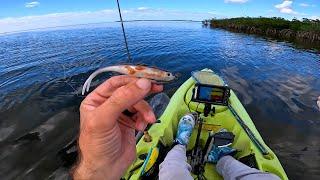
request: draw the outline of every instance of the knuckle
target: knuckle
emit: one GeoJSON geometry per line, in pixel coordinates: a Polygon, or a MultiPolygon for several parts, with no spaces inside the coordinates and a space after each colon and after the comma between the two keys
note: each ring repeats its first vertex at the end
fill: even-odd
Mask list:
{"type": "Polygon", "coordinates": [[[79,108],[81,110],[79,111],[84,111],[85,109],[85,103],[86,102],[82,101],[79,108]]]}
{"type": "Polygon", "coordinates": [[[106,82],[109,86],[113,87],[117,87],[120,81],[124,81],[124,78],[126,78],[126,75],[122,75],[118,76],[114,76],[108,79],[106,82]]]}
{"type": "Polygon", "coordinates": [[[117,107],[121,107],[121,105],[119,101],[119,98],[117,96],[113,96],[113,98],[109,98],[109,100],[108,100],[110,105],[113,106],[117,107]]]}
{"type": "Polygon", "coordinates": [[[124,101],[126,99],[130,98],[132,95],[132,90],[128,89],[130,88],[124,87],[122,87],[117,90],[119,91],[117,91],[113,94],[113,98],[111,98],[116,105],[120,105],[120,102],[124,101]]]}
{"type": "Polygon", "coordinates": [[[132,95],[132,90],[126,87],[127,88],[124,87],[120,89],[118,90],[120,90],[118,95],[122,98],[128,97],[132,95]]]}
{"type": "Polygon", "coordinates": [[[88,119],[88,121],[86,121],[84,125],[84,129],[83,129],[86,133],[91,134],[97,131],[98,127],[99,127],[94,119],[88,119]]]}
{"type": "Polygon", "coordinates": [[[152,110],[152,107],[151,106],[147,101],[143,100],[144,108],[148,110],[148,111],[152,110]]]}
{"type": "Polygon", "coordinates": [[[108,82],[113,82],[118,80],[121,76],[122,75],[118,76],[112,76],[112,77],[108,79],[108,82]]]}
{"type": "Polygon", "coordinates": [[[88,111],[86,107],[86,104],[82,102],[80,105],[80,132],[84,131],[85,132],[91,131],[91,130],[96,128],[96,122],[94,120],[95,118],[94,113],[88,111]]]}
{"type": "Polygon", "coordinates": [[[134,104],[134,108],[138,110],[138,111],[149,112],[147,111],[152,111],[152,108],[149,103],[144,100],[139,101],[135,106],[134,104]]]}
{"type": "Polygon", "coordinates": [[[113,87],[113,83],[111,82],[113,82],[112,78],[114,77],[111,78],[104,82],[104,84],[106,87],[110,87],[108,86],[113,87]]]}

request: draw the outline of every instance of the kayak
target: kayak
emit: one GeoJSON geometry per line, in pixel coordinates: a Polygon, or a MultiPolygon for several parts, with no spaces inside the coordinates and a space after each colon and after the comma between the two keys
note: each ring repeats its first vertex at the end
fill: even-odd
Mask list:
{"type": "MultiPolygon", "coordinates": [[[[203,121],[202,125],[196,125],[192,133],[187,149],[187,155],[196,148],[204,149],[207,143],[210,134],[215,133],[223,128],[234,134],[234,140],[230,147],[235,148],[237,152],[234,157],[248,166],[256,168],[262,171],[272,173],[284,180],[288,178],[279,160],[273,151],[266,145],[250,117],[232,89],[230,89],[230,95],[228,101],[228,106],[218,105],[214,105],[215,112],[208,115],[206,117],[202,116],[203,121]],[[198,143],[196,143],[198,131],[201,126],[201,131],[199,134],[198,143]]],[[[169,103],[162,115],[160,116],[159,121],[151,126],[137,142],[136,146],[137,152],[137,158],[125,174],[124,179],[158,179],[159,165],[163,160],[168,152],[171,148],[177,131],[178,123],[181,117],[190,112],[196,112],[200,113],[204,112],[205,105],[201,103],[191,101],[193,94],[193,90],[197,81],[192,76],[180,86],[171,98],[169,103]]],[[[211,163],[206,163],[203,165],[202,176],[206,179],[223,179],[215,169],[215,165],[211,163]]],[[[204,69],[205,72],[212,72],[210,77],[206,77],[202,78],[204,82],[216,85],[224,86],[225,82],[219,76],[209,69],[204,69]]],[[[199,177],[192,173],[193,178],[199,177]]],[[[190,160],[188,155],[188,162],[190,160]]]]}

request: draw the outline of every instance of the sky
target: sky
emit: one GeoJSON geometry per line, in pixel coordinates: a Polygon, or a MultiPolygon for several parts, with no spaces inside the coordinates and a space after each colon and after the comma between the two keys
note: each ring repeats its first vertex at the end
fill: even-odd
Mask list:
{"type": "MultiPolygon", "coordinates": [[[[200,20],[212,18],[224,18],[244,16],[258,17],[259,16],[272,17],[276,16],[288,19],[296,18],[300,19],[305,18],[316,19],[320,19],[320,0],[119,0],[124,20],[193,20],[200,20]]],[[[35,1],[29,0],[0,0],[0,33],[23,31],[32,29],[71,25],[91,23],[95,23],[115,21],[119,20],[119,16],[117,10],[116,0],[39,0],[35,1]]]]}

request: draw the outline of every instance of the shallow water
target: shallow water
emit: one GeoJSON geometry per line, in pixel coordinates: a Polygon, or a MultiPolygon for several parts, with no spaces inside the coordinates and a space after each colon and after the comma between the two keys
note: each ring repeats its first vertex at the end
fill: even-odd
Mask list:
{"type": "MultiPolygon", "coordinates": [[[[268,145],[275,151],[282,163],[290,179],[320,179],[320,113],[316,106],[316,100],[320,93],[320,55],[315,52],[295,48],[292,44],[248,35],[228,32],[223,30],[204,28],[200,23],[170,22],[153,23],[135,22],[126,24],[129,46],[135,63],[141,63],[155,66],[177,72],[182,73],[182,77],[174,83],[166,86],[166,93],[171,94],[190,76],[190,72],[208,67],[221,75],[235,91],[249,113],[268,145]]],[[[76,138],[79,121],[78,110],[79,104],[83,98],[80,94],[81,86],[90,73],[100,67],[125,62],[126,56],[120,27],[118,23],[109,23],[94,25],[83,25],[70,28],[61,28],[5,35],[0,35],[0,172],[1,179],[64,179],[70,163],[67,159],[73,159],[73,154],[69,155],[65,147],[76,138]]],[[[101,82],[109,75],[98,78],[101,82]]]]}

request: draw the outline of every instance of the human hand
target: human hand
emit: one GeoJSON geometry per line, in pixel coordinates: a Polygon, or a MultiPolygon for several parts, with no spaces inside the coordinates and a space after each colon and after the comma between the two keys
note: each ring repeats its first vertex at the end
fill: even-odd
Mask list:
{"type": "Polygon", "coordinates": [[[152,84],[151,81],[128,76],[117,76],[111,78],[98,87],[83,100],[80,107],[80,134],[79,138],[80,160],[74,171],[73,175],[74,179],[120,179],[123,174],[132,163],[136,157],[135,136],[135,129],[140,130],[144,130],[148,123],[154,123],[156,120],[152,109],[143,98],[149,94],[162,91],[163,87],[159,85],[152,84]],[[136,114],[130,118],[122,113],[125,109],[136,114]]]}

